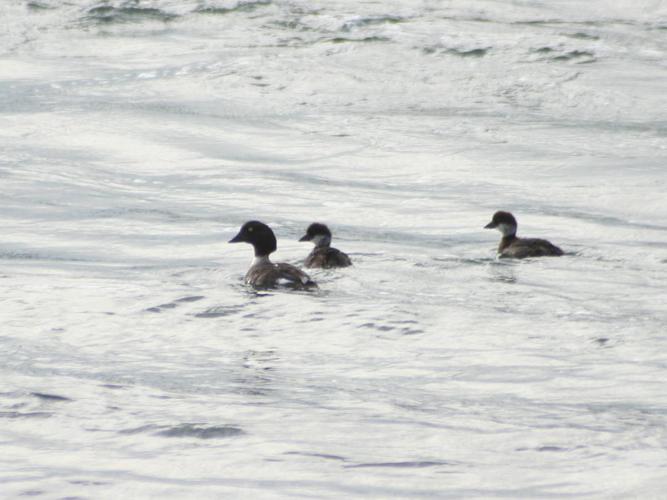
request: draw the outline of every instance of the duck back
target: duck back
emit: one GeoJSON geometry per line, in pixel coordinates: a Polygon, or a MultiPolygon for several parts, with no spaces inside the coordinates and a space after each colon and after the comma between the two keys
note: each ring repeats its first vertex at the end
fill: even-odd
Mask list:
{"type": "Polygon", "coordinates": [[[517,238],[515,237],[507,242],[505,237],[501,242],[498,252],[501,258],[523,258],[545,256],[561,256],[564,252],[558,247],[546,240],[534,238],[517,238]]]}
{"type": "Polygon", "coordinates": [[[296,267],[286,263],[260,263],[252,266],[246,274],[245,279],[246,283],[258,289],[264,289],[280,287],[285,287],[298,290],[312,289],[317,288],[317,284],[305,273],[296,267]]]}
{"type": "Polygon", "coordinates": [[[346,267],[352,264],[351,260],[348,255],[335,248],[327,247],[316,247],[311,252],[306,259],[304,266],[310,268],[325,268],[346,267]]]}

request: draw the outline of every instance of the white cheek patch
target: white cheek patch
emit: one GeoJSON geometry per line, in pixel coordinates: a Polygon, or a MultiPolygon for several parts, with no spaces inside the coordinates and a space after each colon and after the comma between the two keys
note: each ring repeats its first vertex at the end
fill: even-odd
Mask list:
{"type": "Polygon", "coordinates": [[[330,243],[330,239],[328,236],[322,235],[320,234],[313,237],[312,241],[316,247],[317,246],[327,245],[330,243]]]}
{"type": "Polygon", "coordinates": [[[505,236],[511,235],[516,233],[516,226],[510,224],[500,223],[502,224],[498,224],[497,229],[505,236]]]}

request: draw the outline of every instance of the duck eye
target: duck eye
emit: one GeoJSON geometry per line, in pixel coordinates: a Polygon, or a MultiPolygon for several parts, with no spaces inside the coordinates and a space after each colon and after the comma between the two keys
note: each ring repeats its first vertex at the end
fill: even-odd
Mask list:
{"type": "Polygon", "coordinates": [[[248,230],[248,232],[253,232],[254,228],[253,227],[249,227],[248,230]]]}

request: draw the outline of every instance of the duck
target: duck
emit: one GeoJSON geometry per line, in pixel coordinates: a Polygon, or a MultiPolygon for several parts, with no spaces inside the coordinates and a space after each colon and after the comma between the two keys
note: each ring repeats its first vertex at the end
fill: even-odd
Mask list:
{"type": "Polygon", "coordinates": [[[299,239],[300,242],[311,241],[315,246],[306,259],[304,265],[308,268],[329,268],[346,267],[352,264],[350,257],[346,254],[335,248],[331,247],[332,234],[328,227],[324,224],[316,222],[309,225],[304,236],[299,239]]]}
{"type": "Polygon", "coordinates": [[[274,233],[268,225],[256,220],[252,220],[243,224],[237,235],[228,242],[235,243],[243,242],[251,244],[254,249],[254,259],[244,278],[245,283],[257,289],[267,289],[283,287],[295,290],[310,290],[318,288],[316,283],[304,272],[298,268],[288,263],[272,263],[269,255],[277,250],[277,241],[274,233]]]}
{"type": "Polygon", "coordinates": [[[497,211],[493,216],[491,221],[483,228],[488,229],[496,229],[503,235],[498,248],[498,256],[501,258],[515,258],[520,259],[528,257],[551,256],[562,256],[564,253],[560,248],[548,241],[543,239],[529,238],[520,238],[516,236],[517,228],[517,222],[514,216],[510,212],[502,211],[497,211]]]}

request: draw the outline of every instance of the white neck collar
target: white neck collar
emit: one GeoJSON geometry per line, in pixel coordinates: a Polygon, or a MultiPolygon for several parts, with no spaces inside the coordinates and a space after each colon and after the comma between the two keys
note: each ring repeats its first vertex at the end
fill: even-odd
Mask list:
{"type": "Polygon", "coordinates": [[[271,264],[268,254],[264,256],[255,256],[252,262],[251,267],[253,266],[271,264]]]}
{"type": "Polygon", "coordinates": [[[502,223],[497,226],[498,232],[499,230],[504,237],[511,236],[515,235],[517,229],[516,225],[502,223]]]}

